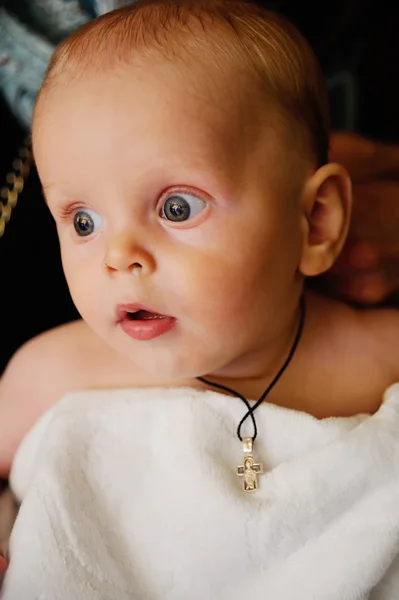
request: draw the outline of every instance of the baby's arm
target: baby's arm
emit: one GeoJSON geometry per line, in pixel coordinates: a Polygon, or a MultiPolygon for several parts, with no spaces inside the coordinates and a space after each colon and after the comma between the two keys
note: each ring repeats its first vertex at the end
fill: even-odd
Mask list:
{"type": "Polygon", "coordinates": [[[0,381],[0,477],[8,477],[13,458],[22,439],[48,405],[49,401],[48,396],[51,385],[52,371],[47,363],[45,353],[43,357],[41,338],[39,337],[29,342],[14,355],[0,381]],[[50,380],[46,386],[45,375],[45,370],[50,380]]]}
{"type": "Polygon", "coordinates": [[[8,477],[14,456],[23,438],[43,414],[75,385],[74,374],[79,356],[79,325],[73,323],[45,333],[33,339],[26,344],[14,355],[0,381],[0,478],[8,477]]]}
{"type": "MultiPolygon", "coordinates": [[[[46,398],[42,383],[42,376],[39,359],[41,342],[39,338],[39,342],[33,340],[20,349],[13,357],[0,381],[0,477],[7,477],[10,471],[12,460],[23,437],[38,418],[43,409],[46,398]]],[[[2,578],[8,564],[6,560],[9,536],[16,516],[15,502],[9,490],[4,487],[0,492],[0,587],[2,578]]]]}

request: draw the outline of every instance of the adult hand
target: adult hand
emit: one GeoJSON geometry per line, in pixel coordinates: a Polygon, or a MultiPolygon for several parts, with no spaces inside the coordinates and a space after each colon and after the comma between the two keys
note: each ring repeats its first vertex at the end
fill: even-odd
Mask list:
{"type": "Polygon", "coordinates": [[[344,165],[351,177],[353,185],[353,211],[348,239],[341,255],[332,270],[321,279],[322,288],[328,293],[350,302],[367,306],[381,303],[399,291],[399,145],[390,145],[372,141],[353,133],[344,132],[332,134],[330,142],[330,159],[344,165]]]}
{"type": "Polygon", "coordinates": [[[15,521],[17,513],[17,507],[12,494],[8,488],[1,492],[0,493],[0,583],[3,574],[4,574],[8,567],[8,561],[5,557],[8,553],[8,544],[13,525],[15,521]]]}
{"type": "Polygon", "coordinates": [[[1,550],[0,551],[0,576],[5,573],[6,569],[7,571],[8,563],[6,559],[5,559],[3,554],[1,550]]]}

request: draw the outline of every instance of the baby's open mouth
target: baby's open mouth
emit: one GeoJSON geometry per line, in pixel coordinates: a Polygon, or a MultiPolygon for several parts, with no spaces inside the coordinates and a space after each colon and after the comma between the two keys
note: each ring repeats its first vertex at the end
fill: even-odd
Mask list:
{"type": "Polygon", "coordinates": [[[129,303],[118,305],[116,313],[116,322],[120,327],[128,336],[138,340],[145,341],[154,339],[163,335],[175,327],[177,323],[177,319],[171,316],[159,313],[142,305],[129,303]]]}
{"type": "Polygon", "coordinates": [[[131,312],[127,312],[126,315],[129,320],[136,321],[144,321],[158,319],[163,319],[168,318],[164,315],[152,312],[145,310],[139,310],[137,311],[131,312]]]}

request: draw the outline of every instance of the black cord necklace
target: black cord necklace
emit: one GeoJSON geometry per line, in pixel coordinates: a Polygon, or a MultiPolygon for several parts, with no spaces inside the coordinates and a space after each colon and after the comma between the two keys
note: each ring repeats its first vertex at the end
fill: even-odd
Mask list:
{"type": "Polygon", "coordinates": [[[244,464],[238,467],[237,474],[243,477],[243,490],[246,492],[255,491],[258,487],[257,474],[263,472],[263,467],[261,463],[256,463],[252,453],[253,451],[253,445],[257,436],[257,426],[254,413],[271,391],[279,380],[289,365],[294,355],[302,335],[304,327],[306,313],[304,296],[302,295],[300,303],[300,311],[298,327],[295,337],[286,359],[274,378],[253,406],[251,407],[247,399],[240,393],[226,386],[212,382],[203,377],[196,378],[205,384],[224,391],[242,400],[248,410],[240,422],[237,429],[237,435],[239,439],[243,444],[244,456],[244,464]],[[254,430],[253,436],[242,438],[241,433],[241,429],[244,423],[250,416],[254,430]]]}

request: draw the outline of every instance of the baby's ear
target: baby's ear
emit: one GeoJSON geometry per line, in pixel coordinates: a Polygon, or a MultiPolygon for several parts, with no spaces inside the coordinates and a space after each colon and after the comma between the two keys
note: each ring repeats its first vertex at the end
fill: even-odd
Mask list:
{"type": "Polygon", "coordinates": [[[326,271],[331,267],[338,256],[345,242],[349,227],[352,197],[350,177],[343,167],[334,163],[330,163],[318,169],[309,179],[305,185],[301,199],[302,215],[303,246],[299,269],[304,276],[316,276],[326,271]]]}

